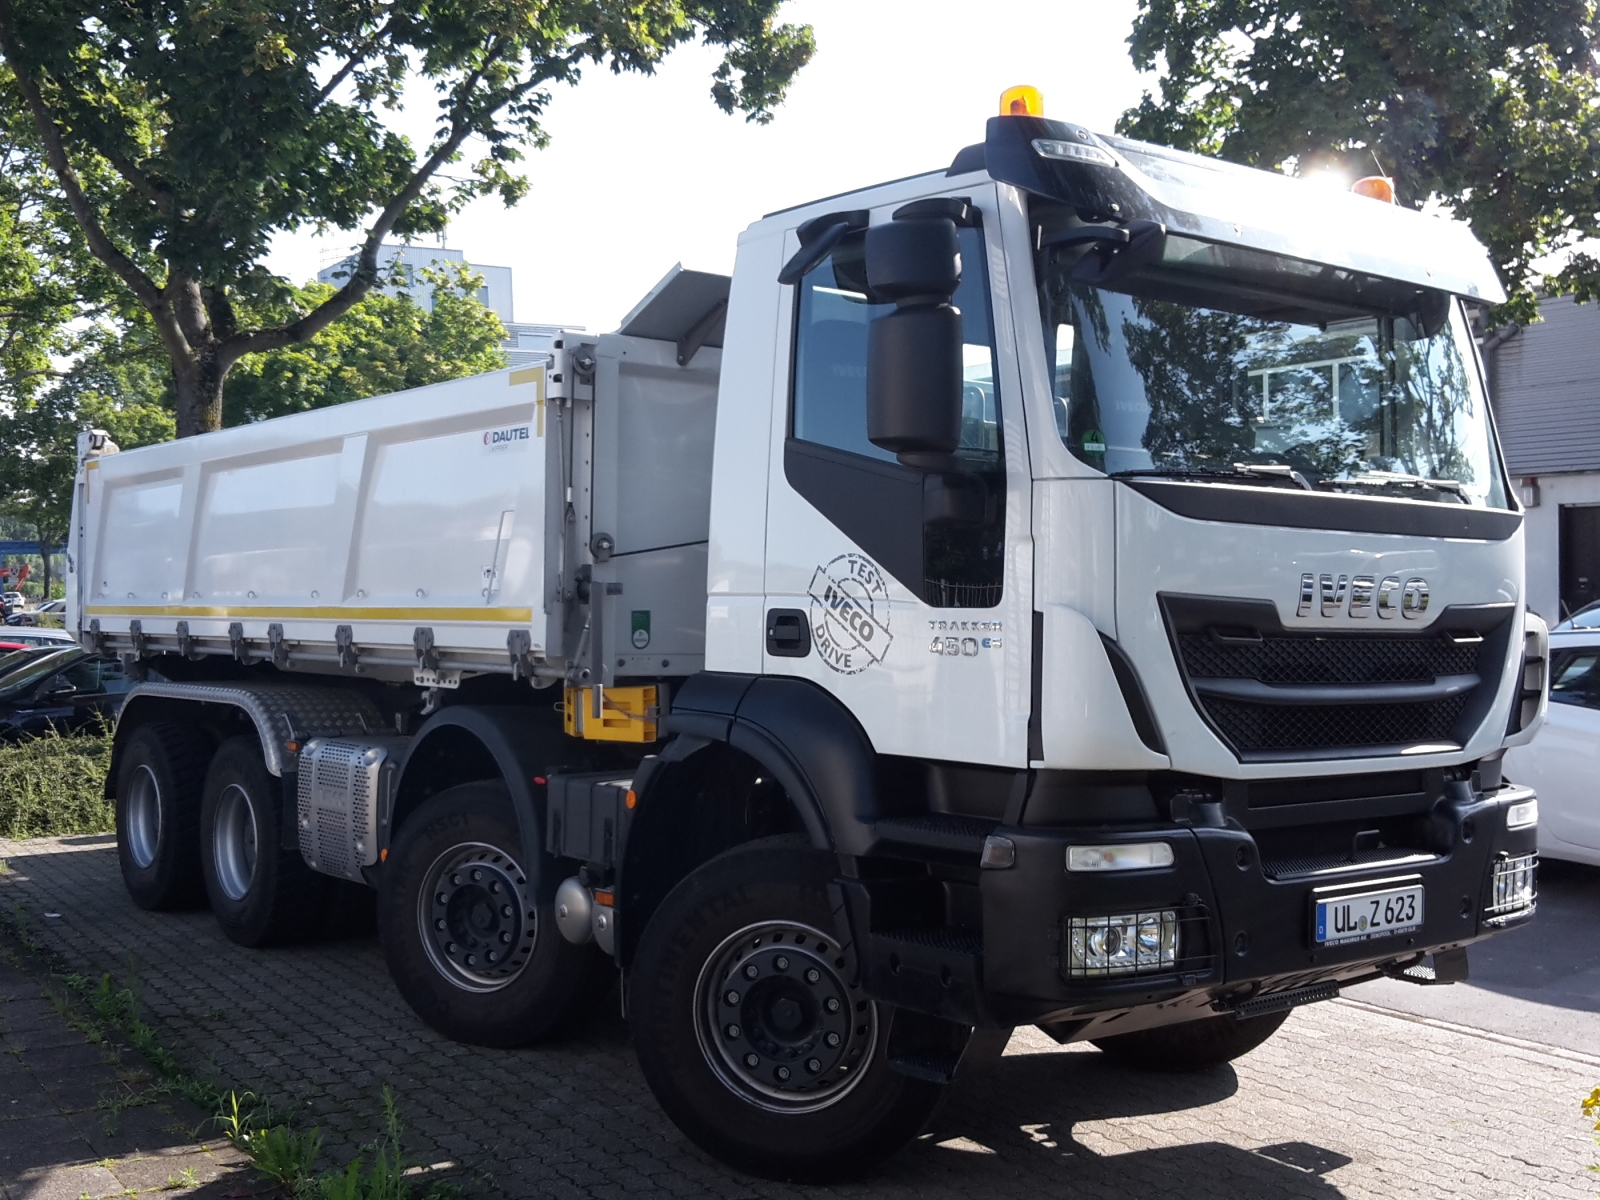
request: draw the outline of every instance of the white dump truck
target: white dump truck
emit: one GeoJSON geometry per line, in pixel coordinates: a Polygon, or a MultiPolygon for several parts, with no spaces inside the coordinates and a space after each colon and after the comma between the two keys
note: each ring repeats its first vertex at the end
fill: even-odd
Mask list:
{"type": "Polygon", "coordinates": [[[610,335],[564,334],[548,362],[120,453],[97,432],[83,435],[69,561],[69,629],[142,679],[121,711],[112,773],[122,869],[133,901],[152,910],[208,900],[228,937],[251,946],[308,934],[338,888],[372,886],[393,980],[422,1020],[454,1039],[501,1047],[537,1040],[618,980],[645,1076],[666,1111],[701,1147],[751,1172],[816,1180],[865,1170],[917,1133],[951,1081],[1023,1023],[1132,1061],[1181,1067],[1232,1059],[1268,1038],[1291,1009],[1380,975],[1433,984],[1465,978],[1467,946],[1534,913],[1536,799],[1501,778],[1503,750],[1531,739],[1545,706],[1545,627],[1524,608],[1522,515],[1502,465],[1468,310],[1504,298],[1484,251],[1460,223],[1024,113],[999,117],[946,168],[766,216],[741,235],[733,277],[674,269],[610,335]]]}

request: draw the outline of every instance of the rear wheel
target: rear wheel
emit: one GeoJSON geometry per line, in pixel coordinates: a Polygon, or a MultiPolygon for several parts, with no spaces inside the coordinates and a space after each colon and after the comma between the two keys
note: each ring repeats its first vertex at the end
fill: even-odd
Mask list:
{"type": "Polygon", "coordinates": [[[301,856],[297,840],[284,838],[285,819],[283,783],[266,770],[257,739],[239,736],[221,744],[207,772],[201,816],[202,861],[206,890],[213,912],[228,938],[245,946],[259,946],[288,942],[307,935],[315,927],[323,908],[329,881],[309,868],[301,856]]]}
{"type": "Polygon", "coordinates": [[[1092,1040],[1100,1050],[1118,1061],[1150,1069],[1177,1071],[1199,1070],[1229,1062],[1254,1050],[1276,1032],[1290,1014],[1286,1011],[1243,1019],[1222,1015],[1092,1040]]]}
{"type": "Polygon", "coordinates": [[[570,1016],[608,971],[610,961],[593,946],[574,946],[559,934],[553,914],[554,866],[544,859],[525,871],[520,833],[506,788],[496,781],[460,785],[434,796],[407,820],[386,862],[379,890],[377,921],[390,972],[403,997],[426,1023],[453,1040],[495,1047],[518,1046],[540,1038],[570,1016]]]}
{"type": "Polygon", "coordinates": [[[135,904],[152,911],[196,906],[205,898],[199,851],[200,806],[209,745],[205,735],[177,724],[148,724],[135,730],[122,750],[116,784],[116,821],[119,859],[126,887],[135,904]]]}
{"type": "Polygon", "coordinates": [[[870,1169],[911,1139],[936,1109],[945,1089],[892,1072],[886,1057],[888,1013],[863,995],[848,967],[848,948],[838,944],[828,889],[832,860],[806,847],[765,845],[737,849],[707,863],[678,885],[652,916],[630,975],[629,993],[636,1047],[642,1070],[661,1106],[690,1139],[713,1155],[745,1171],[774,1178],[819,1181],[848,1177],[870,1169]]]}

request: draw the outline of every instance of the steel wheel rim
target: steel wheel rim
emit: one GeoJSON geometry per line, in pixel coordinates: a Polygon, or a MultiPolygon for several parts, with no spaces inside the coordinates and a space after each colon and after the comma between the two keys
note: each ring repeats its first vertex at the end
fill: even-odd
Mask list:
{"type": "Polygon", "coordinates": [[[697,979],[693,1004],[696,1033],[703,1057],[724,1085],[747,1102],[768,1111],[791,1114],[819,1111],[840,1102],[859,1084],[874,1053],[878,1036],[877,1006],[845,977],[845,960],[835,938],[797,922],[770,921],[749,925],[726,937],[704,963],[697,979]]]}
{"type": "Polygon", "coordinates": [[[141,763],[134,771],[130,784],[130,791],[125,810],[125,836],[129,854],[138,868],[147,869],[152,865],[158,853],[161,829],[161,804],[160,787],[150,767],[141,763]]]}
{"type": "Polygon", "coordinates": [[[498,848],[484,843],[463,843],[443,851],[426,872],[418,898],[418,931],[425,951],[440,976],[462,990],[481,994],[501,990],[519,978],[531,960],[539,932],[538,913],[528,893],[528,881],[517,862],[498,848]]]}
{"type": "Polygon", "coordinates": [[[253,880],[257,859],[258,842],[256,816],[249,794],[239,784],[230,784],[223,792],[218,802],[213,841],[213,861],[219,885],[229,900],[240,901],[247,895],[253,880]]]}

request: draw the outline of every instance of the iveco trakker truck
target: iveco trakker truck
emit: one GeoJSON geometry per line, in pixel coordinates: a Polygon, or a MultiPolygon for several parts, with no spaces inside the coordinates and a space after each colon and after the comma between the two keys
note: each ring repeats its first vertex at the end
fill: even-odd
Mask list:
{"type": "Polygon", "coordinates": [[[338,888],[373,886],[388,969],[419,1018],[451,1038],[497,1047],[536,1040],[617,982],[646,1080],[686,1136],[732,1164],[772,1176],[819,1179],[865,1169],[917,1133],[955,1075],[1023,1023],[1130,1060],[1177,1067],[1232,1059],[1268,1038],[1292,1009],[1380,975],[1437,984],[1465,977],[1467,946],[1534,913],[1536,799],[1501,776],[1502,751],[1532,738],[1545,706],[1545,628],[1525,607],[1522,514],[1506,480],[1467,313],[1504,292],[1467,228],[1384,202],[1022,114],[1001,116],[947,168],[771,214],[743,232],[732,277],[674,269],[610,335],[563,334],[550,361],[117,454],[101,434],[84,434],[69,563],[70,626],[88,649],[122,656],[139,678],[117,725],[112,778],[122,870],[135,903],[157,909],[207,898],[228,937],[251,946],[304,934],[338,888]]]}

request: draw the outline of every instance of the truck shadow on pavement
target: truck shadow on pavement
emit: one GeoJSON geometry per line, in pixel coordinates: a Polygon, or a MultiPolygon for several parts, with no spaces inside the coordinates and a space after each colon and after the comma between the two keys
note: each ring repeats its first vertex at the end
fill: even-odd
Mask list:
{"type": "MultiPolygon", "coordinates": [[[[958,1081],[950,1101],[915,1145],[891,1162],[886,1173],[899,1174],[909,1167],[943,1175],[969,1175],[976,1189],[992,1184],[996,1168],[1028,1175],[1034,1195],[1120,1194],[1142,1196],[1189,1195],[1196,1179],[1229,1180],[1231,1196],[1339,1197],[1344,1194],[1322,1176],[1351,1162],[1347,1155],[1299,1141],[1248,1149],[1214,1140],[1123,1152],[1118,1145],[1135,1139],[1117,1129],[1116,1122],[1139,1120],[1142,1139],[1167,1115],[1205,1107],[1233,1096],[1240,1084],[1231,1066],[1187,1074],[1165,1074],[1120,1067],[1095,1052],[1080,1049],[1009,1054],[979,1075],[958,1081]]],[[[1182,1120],[1185,1137],[1195,1122],[1182,1120]]]]}

